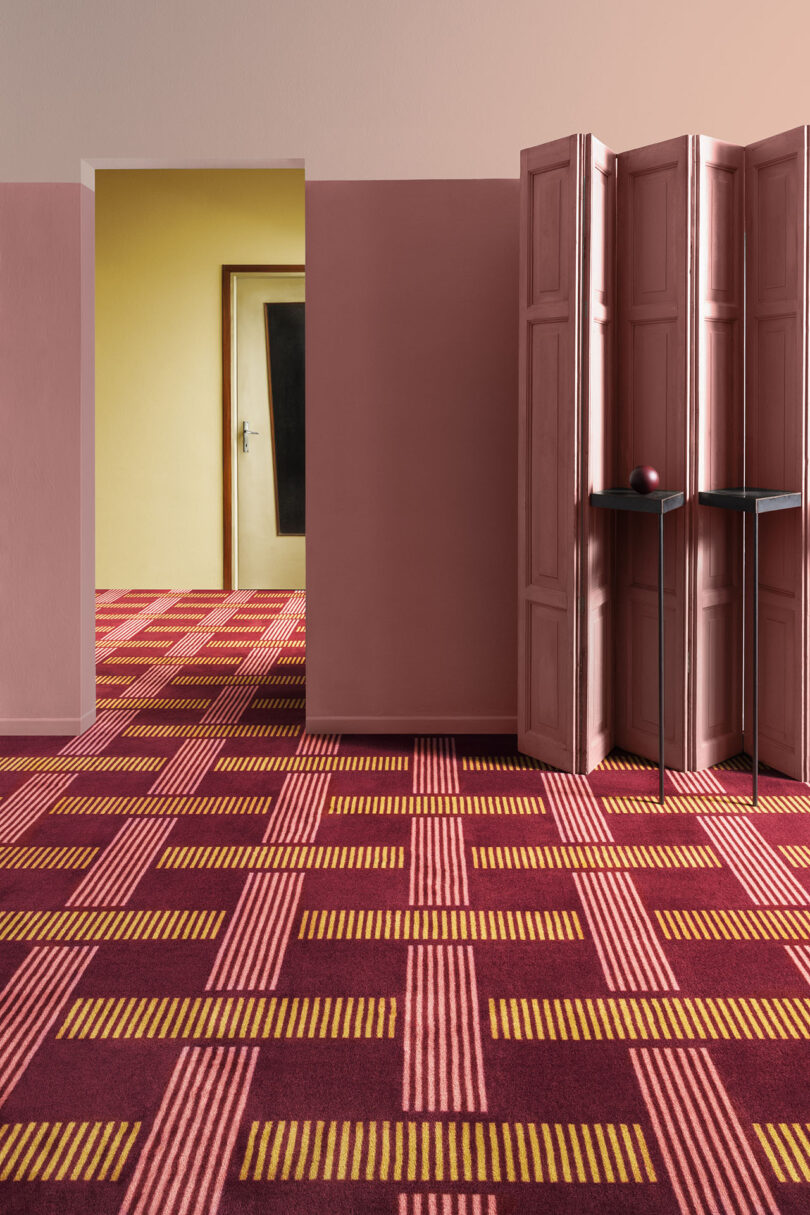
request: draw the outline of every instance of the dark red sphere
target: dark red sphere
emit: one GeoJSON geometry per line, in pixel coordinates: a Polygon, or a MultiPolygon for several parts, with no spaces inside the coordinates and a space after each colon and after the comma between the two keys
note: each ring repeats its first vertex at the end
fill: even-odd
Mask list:
{"type": "Polygon", "coordinates": [[[629,485],[635,491],[641,494],[647,494],[659,488],[659,475],[656,469],[649,465],[639,465],[634,468],[631,473],[629,479],[629,485]]]}

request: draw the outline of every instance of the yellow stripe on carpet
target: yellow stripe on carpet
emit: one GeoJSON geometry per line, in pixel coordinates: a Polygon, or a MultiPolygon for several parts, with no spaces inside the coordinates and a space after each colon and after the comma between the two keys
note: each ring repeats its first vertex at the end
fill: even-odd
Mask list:
{"type": "Polygon", "coordinates": [[[252,1123],[239,1175],[242,1181],[346,1181],[484,1183],[518,1182],[611,1183],[653,1183],[657,1180],[641,1126],[636,1123],[557,1123],[426,1120],[391,1121],[285,1120],[252,1123]]]}
{"type": "Polygon", "coordinates": [[[329,1040],[394,1038],[396,1033],[397,1000],[390,997],[276,996],[224,996],[196,997],[112,997],[82,998],[75,1000],[56,1035],[60,1039],[167,1039],[214,1040],[320,1039],[329,1040]]]}

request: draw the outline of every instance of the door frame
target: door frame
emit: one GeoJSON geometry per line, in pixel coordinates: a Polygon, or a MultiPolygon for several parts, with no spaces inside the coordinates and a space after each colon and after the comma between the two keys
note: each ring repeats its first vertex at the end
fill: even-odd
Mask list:
{"type": "Polygon", "coordinates": [[[232,440],[236,402],[233,390],[233,288],[235,274],[262,274],[305,273],[305,266],[301,264],[229,264],[222,266],[222,460],[223,526],[223,589],[229,591],[234,589],[235,516],[233,508],[233,461],[232,440]]]}

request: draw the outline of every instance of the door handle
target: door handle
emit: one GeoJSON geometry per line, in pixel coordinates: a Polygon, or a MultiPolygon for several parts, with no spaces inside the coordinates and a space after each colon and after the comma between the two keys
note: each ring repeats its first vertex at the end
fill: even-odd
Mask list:
{"type": "Polygon", "coordinates": [[[260,433],[250,430],[248,421],[243,421],[242,426],[243,452],[249,452],[249,435],[257,435],[260,433]]]}

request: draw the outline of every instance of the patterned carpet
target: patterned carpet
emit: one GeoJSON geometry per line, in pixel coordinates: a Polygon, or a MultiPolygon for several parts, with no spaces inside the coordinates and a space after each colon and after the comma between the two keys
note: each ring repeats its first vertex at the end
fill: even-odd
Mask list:
{"type": "Polygon", "coordinates": [[[810,1208],[810,817],[810,789],[766,773],[758,813],[752,813],[744,760],[699,775],[669,774],[666,808],[653,801],[658,776],[645,762],[616,754],[588,779],[550,772],[516,754],[511,738],[310,737],[303,733],[305,679],[304,596],[298,592],[107,592],[98,594],[98,722],[79,739],[0,739],[0,1211],[66,1215],[167,1215],[386,1212],[392,1215],[533,1215],[537,1212],[807,1212],[810,1208]]]}

